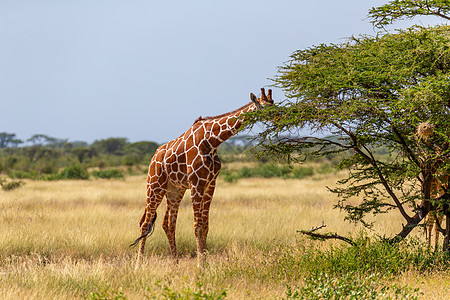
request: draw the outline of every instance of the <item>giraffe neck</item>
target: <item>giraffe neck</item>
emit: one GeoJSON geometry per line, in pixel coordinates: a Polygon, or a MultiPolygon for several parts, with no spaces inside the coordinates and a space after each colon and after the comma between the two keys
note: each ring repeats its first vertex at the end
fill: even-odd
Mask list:
{"type": "Polygon", "coordinates": [[[229,113],[215,117],[209,117],[202,120],[203,125],[205,129],[204,139],[208,140],[208,141],[212,148],[216,148],[222,143],[237,133],[242,125],[242,121],[239,117],[244,113],[252,111],[256,109],[256,107],[254,103],[251,102],[239,109],[229,113]]]}

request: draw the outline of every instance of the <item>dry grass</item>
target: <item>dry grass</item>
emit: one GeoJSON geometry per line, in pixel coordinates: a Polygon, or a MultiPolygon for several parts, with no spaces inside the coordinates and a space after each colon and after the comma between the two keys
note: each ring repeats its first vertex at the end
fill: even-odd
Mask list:
{"type": "MultiPolygon", "coordinates": [[[[210,233],[208,237],[208,264],[204,270],[196,269],[195,244],[193,229],[193,215],[188,193],[182,203],[177,226],[177,241],[181,259],[177,265],[168,256],[168,245],[164,234],[160,227],[165,205],[160,206],[156,232],[147,242],[146,257],[142,266],[136,272],[133,265],[137,249],[127,247],[139,235],[138,222],[145,204],[145,176],[129,177],[125,180],[61,181],[53,182],[27,181],[25,186],[10,192],[0,191],[0,299],[70,299],[87,297],[93,292],[105,291],[111,293],[122,291],[130,299],[141,299],[162,292],[164,286],[177,291],[196,288],[196,284],[201,283],[203,291],[220,291],[226,289],[230,299],[255,298],[273,299],[284,297],[286,281],[275,279],[267,270],[268,257],[280,247],[296,245],[299,240],[296,230],[310,228],[325,222],[330,230],[344,235],[357,232],[360,228],[343,221],[343,214],[332,208],[336,198],[327,192],[325,186],[334,184],[337,174],[301,180],[262,179],[241,180],[233,184],[222,182],[218,184],[210,215],[210,233]]],[[[450,297],[449,274],[431,274],[426,277],[413,270],[399,277],[397,282],[411,284],[425,293],[424,299],[441,299],[450,297]]],[[[398,232],[401,216],[392,216],[382,220],[376,229],[388,234],[398,232]]],[[[301,243],[313,243],[327,247],[334,242],[318,243],[300,238],[301,243]]]]}

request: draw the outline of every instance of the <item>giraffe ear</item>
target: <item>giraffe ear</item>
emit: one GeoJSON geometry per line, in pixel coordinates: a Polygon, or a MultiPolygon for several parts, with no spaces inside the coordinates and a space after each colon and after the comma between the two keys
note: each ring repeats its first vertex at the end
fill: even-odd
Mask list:
{"type": "Polygon", "coordinates": [[[252,93],[250,93],[250,98],[252,102],[256,103],[257,99],[257,97],[252,93]]]}

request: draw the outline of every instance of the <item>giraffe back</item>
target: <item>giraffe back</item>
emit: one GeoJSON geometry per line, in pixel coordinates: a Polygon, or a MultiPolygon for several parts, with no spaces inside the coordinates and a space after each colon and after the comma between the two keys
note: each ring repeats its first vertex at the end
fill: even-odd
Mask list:
{"type": "Polygon", "coordinates": [[[213,145],[216,141],[217,137],[212,133],[213,127],[220,126],[214,123],[214,120],[199,120],[184,133],[177,138],[159,147],[151,161],[149,169],[149,182],[157,179],[158,175],[166,178],[173,186],[186,189],[189,188],[189,181],[195,181],[202,180],[209,181],[216,176],[220,169],[220,161],[216,149],[213,145]]]}

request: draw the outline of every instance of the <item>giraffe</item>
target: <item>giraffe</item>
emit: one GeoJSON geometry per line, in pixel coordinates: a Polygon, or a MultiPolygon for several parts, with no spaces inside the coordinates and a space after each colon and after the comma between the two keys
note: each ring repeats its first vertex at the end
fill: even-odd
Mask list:
{"type": "MultiPolygon", "coordinates": [[[[427,249],[431,250],[433,228],[434,229],[435,241],[434,249],[438,249],[439,239],[439,228],[443,219],[443,215],[438,213],[438,209],[434,208],[425,216],[424,220],[425,228],[425,232],[427,240],[427,249]]],[[[428,148],[434,148],[432,143],[430,140],[434,133],[435,125],[429,121],[418,123],[416,132],[417,144],[418,149],[426,158],[428,156],[419,143],[422,141],[428,148]]],[[[446,195],[449,187],[449,174],[435,174],[434,178],[432,178],[430,190],[430,196],[431,200],[436,200],[446,195]]],[[[441,150],[439,146],[436,146],[435,154],[440,154],[441,150]]],[[[421,173],[419,180],[423,181],[424,177],[421,173]]]]}
{"type": "MultiPolygon", "coordinates": [[[[441,224],[443,219],[443,215],[439,214],[437,210],[431,210],[425,217],[424,222],[426,226],[427,248],[429,250],[431,249],[433,230],[434,229],[435,242],[434,247],[435,251],[438,247],[439,241],[439,228],[441,224]]],[[[448,188],[449,178],[448,174],[443,176],[438,176],[432,180],[431,187],[431,199],[437,199],[444,196],[448,188]]]]}
{"type": "Polygon", "coordinates": [[[205,251],[209,220],[209,210],[221,164],[217,152],[218,146],[226,140],[236,134],[242,125],[241,114],[273,105],[272,92],[269,88],[266,96],[264,88],[261,88],[261,97],[257,98],[252,92],[250,96],[251,102],[231,112],[212,117],[199,117],[187,131],[177,138],[159,147],[150,162],[147,179],[147,201],[144,213],[139,222],[141,235],[132,245],[139,243],[138,257],[136,266],[138,266],[143,254],[147,236],[153,232],[156,218],[156,211],[165,196],[167,204],[162,226],[169,242],[171,256],[177,260],[177,251],[175,237],[176,221],[180,203],[186,190],[190,189],[194,215],[194,231],[196,239],[198,267],[203,266],[205,261],[205,251]]]}

